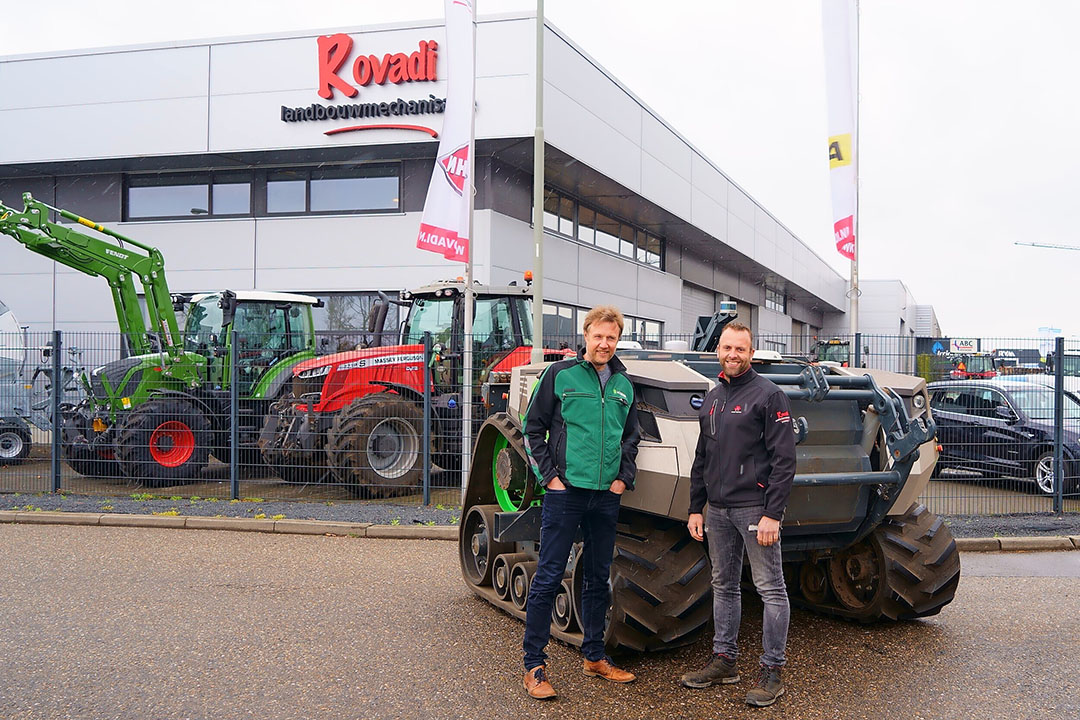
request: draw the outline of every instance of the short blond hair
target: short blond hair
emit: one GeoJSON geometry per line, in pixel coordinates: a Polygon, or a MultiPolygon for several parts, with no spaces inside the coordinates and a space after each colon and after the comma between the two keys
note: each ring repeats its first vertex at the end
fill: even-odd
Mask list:
{"type": "Polygon", "coordinates": [[[618,308],[612,305],[603,305],[592,308],[585,317],[583,324],[583,332],[587,334],[589,327],[593,324],[599,322],[613,322],[618,326],[620,337],[624,328],[624,316],[618,308]]]}

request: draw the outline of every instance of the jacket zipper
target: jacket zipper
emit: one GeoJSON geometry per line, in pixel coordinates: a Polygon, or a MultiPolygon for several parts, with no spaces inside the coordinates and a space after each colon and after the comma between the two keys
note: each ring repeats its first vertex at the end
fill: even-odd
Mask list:
{"type": "Polygon", "coordinates": [[[597,481],[598,489],[601,489],[604,463],[604,427],[606,423],[605,412],[605,408],[604,387],[600,380],[598,373],[590,363],[590,367],[596,375],[599,391],[601,408],[600,427],[601,427],[600,460],[598,464],[598,472],[597,481]]]}

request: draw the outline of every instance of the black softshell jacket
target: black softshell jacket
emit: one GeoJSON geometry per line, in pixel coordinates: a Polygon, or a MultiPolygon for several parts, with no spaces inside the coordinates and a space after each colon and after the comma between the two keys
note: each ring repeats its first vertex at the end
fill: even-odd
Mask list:
{"type": "Polygon", "coordinates": [[[730,380],[721,373],[718,383],[706,396],[699,413],[700,432],[692,468],[689,513],[701,513],[706,503],[722,508],[764,505],[764,515],[781,521],[789,498],[796,465],[795,440],[787,397],[778,386],[751,369],[730,380]]]}

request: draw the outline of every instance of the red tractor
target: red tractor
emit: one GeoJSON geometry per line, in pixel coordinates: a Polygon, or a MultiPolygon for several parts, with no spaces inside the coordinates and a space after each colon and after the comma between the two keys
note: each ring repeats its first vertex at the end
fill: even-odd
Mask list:
{"type": "MultiPolygon", "coordinates": [[[[464,282],[457,280],[432,284],[376,303],[368,317],[369,346],[312,359],[294,367],[292,393],[272,406],[259,441],[265,461],[287,482],[340,482],[361,497],[388,497],[420,486],[423,470],[424,333],[430,333],[434,345],[430,381],[432,424],[430,433],[432,461],[444,470],[461,468],[461,442],[464,304],[464,282]],[[397,344],[389,346],[379,344],[388,302],[409,308],[397,344]]],[[[473,333],[474,403],[482,398],[488,413],[505,405],[502,391],[514,366],[529,364],[533,339],[531,286],[511,284],[506,286],[474,286],[475,299],[473,333]]],[[[573,353],[568,349],[544,352],[547,360],[573,353]]],[[[477,428],[487,412],[474,413],[477,428]]]]}

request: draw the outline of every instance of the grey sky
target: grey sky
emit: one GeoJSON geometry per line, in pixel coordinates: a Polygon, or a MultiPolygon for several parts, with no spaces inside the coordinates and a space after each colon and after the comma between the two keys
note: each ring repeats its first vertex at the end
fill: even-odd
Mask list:
{"type": "MultiPolygon", "coordinates": [[[[1080,335],[1077,292],[1080,252],[1014,246],[1015,240],[1080,245],[1080,134],[1079,46],[1071,36],[1080,25],[1080,3],[1064,0],[863,0],[861,4],[861,276],[865,279],[903,279],[919,302],[933,304],[946,333],[958,336],[1030,337],[1047,324],[1080,335]]],[[[545,0],[547,17],[846,277],[849,267],[833,248],[828,183],[823,65],[819,0],[670,0],[660,3],[631,0],[545,0]]],[[[183,3],[53,0],[27,10],[24,2],[0,0],[6,30],[0,37],[0,55],[309,29],[327,29],[442,17],[442,0],[288,2],[283,0],[187,0],[183,3]]],[[[476,0],[480,15],[534,9],[529,0],[476,0]]]]}

